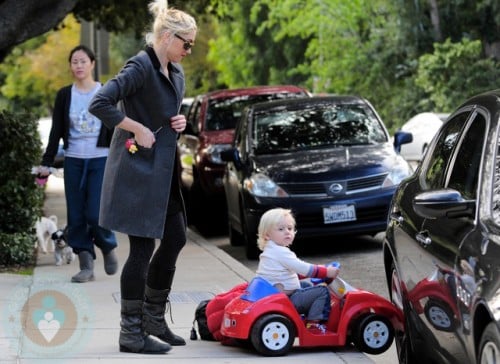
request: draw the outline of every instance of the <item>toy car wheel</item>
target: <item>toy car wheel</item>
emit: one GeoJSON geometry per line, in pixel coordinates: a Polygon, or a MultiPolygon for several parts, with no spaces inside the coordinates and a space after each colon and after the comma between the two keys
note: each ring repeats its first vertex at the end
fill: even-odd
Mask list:
{"type": "Polygon", "coordinates": [[[369,354],[379,354],[385,352],[391,345],[394,338],[394,330],[391,323],[386,317],[376,314],[370,314],[365,316],[359,320],[356,328],[355,328],[353,337],[354,343],[359,350],[369,354]]]}
{"type": "Polygon", "coordinates": [[[292,346],[295,339],[295,328],[292,322],[284,316],[276,314],[271,314],[259,318],[252,327],[250,335],[250,339],[256,351],[263,355],[270,356],[281,356],[286,354],[292,346]]]}
{"type": "Polygon", "coordinates": [[[454,316],[452,310],[445,304],[439,301],[433,299],[429,299],[424,308],[425,316],[432,326],[438,330],[448,332],[453,332],[455,329],[454,320],[454,316]]]}

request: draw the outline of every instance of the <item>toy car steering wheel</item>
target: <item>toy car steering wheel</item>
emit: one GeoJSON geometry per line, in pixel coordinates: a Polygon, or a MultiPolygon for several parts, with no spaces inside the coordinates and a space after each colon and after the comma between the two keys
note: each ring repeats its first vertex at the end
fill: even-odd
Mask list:
{"type": "MultiPolygon", "coordinates": [[[[322,283],[324,282],[329,283],[333,280],[330,278],[311,278],[310,280],[313,285],[317,285],[322,283]]],[[[338,269],[340,269],[340,265],[341,266],[339,262],[334,261],[330,263],[325,266],[332,266],[338,269]]]]}

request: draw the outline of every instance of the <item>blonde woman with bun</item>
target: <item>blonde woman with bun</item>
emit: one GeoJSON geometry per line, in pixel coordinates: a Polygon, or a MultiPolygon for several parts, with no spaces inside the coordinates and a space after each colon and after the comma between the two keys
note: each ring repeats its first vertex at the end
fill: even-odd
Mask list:
{"type": "Polygon", "coordinates": [[[185,340],[171,331],[165,320],[165,314],[173,282],[177,258],[186,241],[186,219],[177,170],[178,162],[176,143],[178,134],[186,128],[186,118],[179,112],[185,89],[184,73],[180,63],[190,53],[196,38],[197,26],[193,17],[182,11],[168,7],[165,0],[150,2],[149,8],[154,18],[151,32],[146,35],[146,48],[130,59],[116,76],[105,84],[91,102],[89,110],[108,126],[115,128],[104,175],[100,215],[100,225],[109,229],[127,234],[130,242],[129,256],[123,267],[120,280],[121,302],[121,328],[119,340],[120,352],[155,354],[168,352],[173,346],[186,344],[185,340]],[[155,239],[159,239],[160,243],[155,252],[155,239]]]}

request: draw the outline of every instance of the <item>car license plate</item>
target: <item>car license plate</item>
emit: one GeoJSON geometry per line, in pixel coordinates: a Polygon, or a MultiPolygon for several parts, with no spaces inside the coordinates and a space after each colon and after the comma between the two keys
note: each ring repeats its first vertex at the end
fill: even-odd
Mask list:
{"type": "Polygon", "coordinates": [[[352,204],[345,204],[343,205],[334,205],[327,207],[323,208],[324,222],[326,224],[336,223],[348,221],[352,221],[356,220],[356,215],[355,206],[352,204]]]}

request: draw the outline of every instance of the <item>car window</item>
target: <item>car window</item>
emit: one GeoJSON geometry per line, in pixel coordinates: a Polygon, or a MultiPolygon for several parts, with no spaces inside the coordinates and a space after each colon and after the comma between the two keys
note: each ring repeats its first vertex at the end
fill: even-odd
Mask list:
{"type": "Polygon", "coordinates": [[[205,129],[209,131],[232,129],[236,127],[237,122],[241,116],[242,110],[247,106],[256,103],[274,100],[297,97],[304,97],[304,94],[284,93],[274,93],[276,94],[254,95],[248,95],[233,97],[222,99],[221,98],[210,100],[208,106],[207,115],[205,123],[205,129]]]}
{"type": "Polygon", "coordinates": [[[497,137],[496,156],[494,170],[493,190],[492,199],[492,212],[494,221],[500,226],[500,135],[496,134],[499,136],[497,137]]]}
{"type": "Polygon", "coordinates": [[[469,124],[469,127],[464,136],[455,159],[448,184],[448,187],[456,190],[460,192],[465,199],[475,199],[477,195],[477,188],[479,172],[482,156],[482,151],[484,144],[486,125],[486,120],[483,115],[477,113],[469,124]]]}
{"type": "MultiPolygon", "coordinates": [[[[247,139],[248,133],[247,135],[248,124],[246,123],[238,123],[237,127],[237,131],[238,131],[235,135],[235,144],[238,148],[241,155],[244,159],[249,152],[248,148],[247,139]]],[[[245,115],[242,117],[245,118],[245,115]]]]}
{"type": "Polygon", "coordinates": [[[467,119],[469,113],[461,113],[452,119],[442,127],[440,131],[430,157],[428,161],[425,176],[425,186],[429,189],[438,189],[444,187],[447,163],[452,155],[454,147],[455,147],[459,137],[461,129],[467,119]]]}
{"type": "Polygon", "coordinates": [[[190,108],[190,111],[188,115],[188,119],[191,124],[192,130],[196,135],[199,131],[198,124],[199,116],[201,108],[201,101],[197,100],[195,106],[190,108]]]}
{"type": "Polygon", "coordinates": [[[267,153],[327,147],[334,145],[360,145],[386,142],[387,138],[384,128],[371,110],[361,105],[329,104],[300,105],[299,109],[289,109],[277,108],[258,113],[254,115],[253,129],[254,147],[257,153],[267,153]]]}

